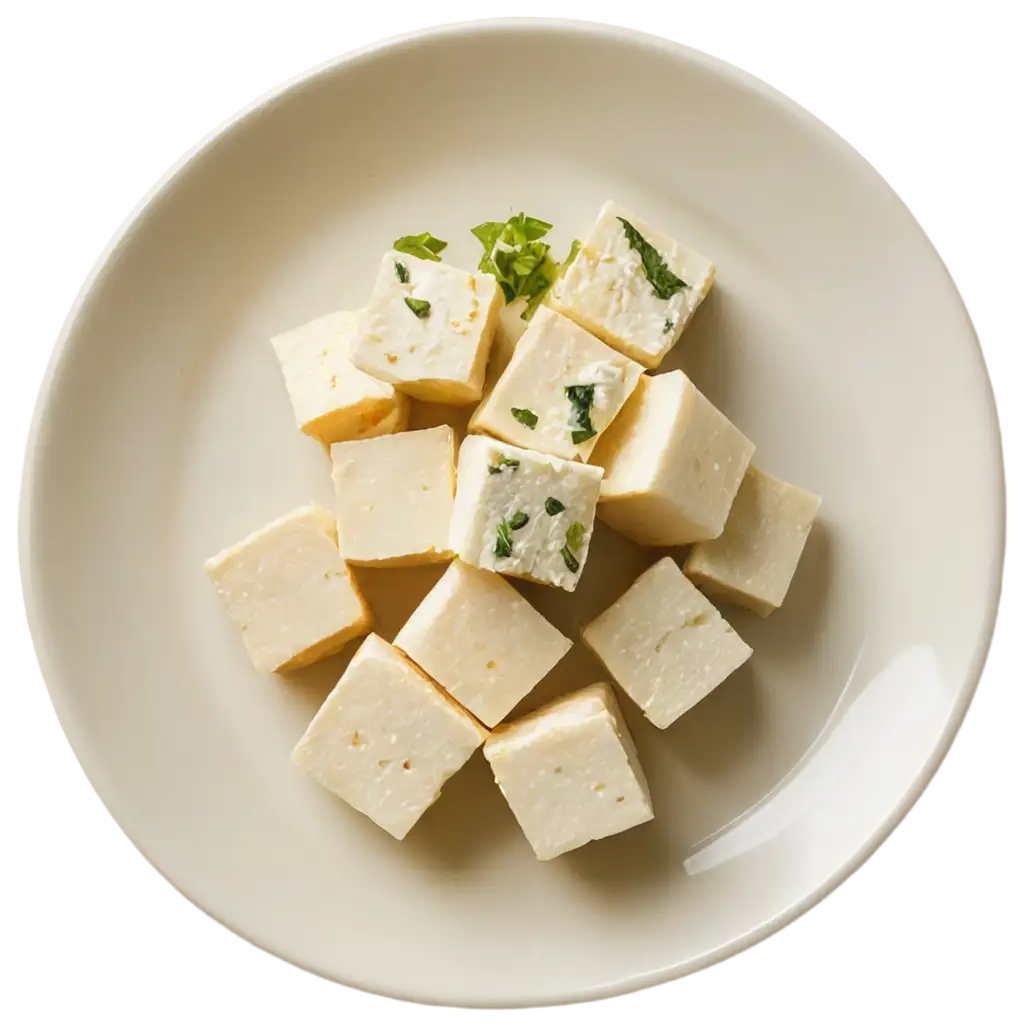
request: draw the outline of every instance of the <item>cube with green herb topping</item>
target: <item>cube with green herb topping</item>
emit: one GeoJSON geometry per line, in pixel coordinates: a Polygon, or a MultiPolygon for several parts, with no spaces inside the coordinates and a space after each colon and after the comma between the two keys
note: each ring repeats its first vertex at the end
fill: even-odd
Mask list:
{"type": "Polygon", "coordinates": [[[392,250],[384,256],[370,300],[363,314],[350,358],[361,370],[411,396],[426,401],[457,405],[478,402],[482,395],[488,357],[503,298],[495,278],[482,272],[470,273],[438,261],[392,250]]]}
{"type": "Polygon", "coordinates": [[[669,238],[612,201],[603,206],[594,225],[550,295],[549,303],[615,348],[651,369],[657,366],[679,339],[683,330],[713,284],[715,268],[707,258],[669,238]]]}
{"type": "Polygon", "coordinates": [[[465,561],[482,568],[532,580],[574,591],[587,557],[602,477],[601,469],[516,447],[479,435],[466,437],[459,454],[457,491],[453,513],[450,546],[465,561]]]}
{"type": "Polygon", "coordinates": [[[518,344],[510,363],[471,420],[470,429],[485,432],[511,443],[566,458],[588,460],[601,432],[612,421],[635,388],[644,368],[611,348],[566,317],[546,307],[540,307],[518,344]]]}

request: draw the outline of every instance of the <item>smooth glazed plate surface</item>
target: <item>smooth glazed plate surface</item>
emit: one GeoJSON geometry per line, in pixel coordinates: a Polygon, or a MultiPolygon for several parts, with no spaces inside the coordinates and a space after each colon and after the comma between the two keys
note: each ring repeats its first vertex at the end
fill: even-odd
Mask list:
{"type": "MultiPolygon", "coordinates": [[[[919,226],[877,174],[830,130],[768,87],[706,56],[650,37],[581,24],[506,22],[453,27],[386,43],[313,72],[250,109],[183,161],[123,229],[90,278],[68,321],[43,388],[26,463],[21,540],[27,608],[44,675],[70,742],[102,799],[137,846],[191,900],[246,938],[301,966],[339,981],[403,998],[460,1004],[513,1005],[586,999],[677,976],[737,951],[805,910],[863,861],[916,799],[948,747],[977,683],[995,616],[1003,550],[1003,491],[997,420],[979,347],[957,291],[919,226]],[[381,254],[398,235],[429,230],[450,241],[449,260],[470,268],[479,256],[469,226],[522,209],[552,222],[559,257],[610,197],[716,261],[718,284],[664,368],[681,367],[757,444],[761,468],[823,495],[825,504],[785,607],[766,621],[726,610],[755,653],[752,661],[669,730],[660,733],[624,706],[652,786],[656,821],[546,864],[536,862],[478,753],[401,845],[291,767],[290,750],[339,673],[346,655],[287,679],[256,675],[200,568],[204,558],[301,502],[332,500],[325,452],[297,431],[268,337],[330,311],[364,304],[381,254]],[[501,69],[528,68],[511,89],[501,69]]],[[[656,557],[601,527],[576,595],[523,586],[540,609],[572,636],[656,557]]],[[[359,571],[384,636],[391,638],[441,569],[359,571]]],[[[579,645],[528,704],[602,675],[579,645]]],[[[419,405],[413,425],[436,423],[446,410],[419,405]]]]}

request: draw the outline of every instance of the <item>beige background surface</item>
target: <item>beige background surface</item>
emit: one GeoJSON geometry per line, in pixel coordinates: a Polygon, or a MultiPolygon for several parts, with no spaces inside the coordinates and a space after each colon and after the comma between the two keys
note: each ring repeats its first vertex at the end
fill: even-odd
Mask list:
{"type": "MultiPolygon", "coordinates": [[[[1024,1005],[1024,533],[1024,18],[719,17],[675,14],[664,24],[738,56],[808,100],[853,135],[891,174],[895,187],[933,235],[969,296],[1007,426],[1011,544],[1008,596],[982,701],[960,747],[921,813],[894,837],[881,860],[797,928],[724,966],[683,983],[587,1010],[618,1015],[847,1013],[1000,1014],[1020,1021],[1024,1005]]],[[[0,476],[10,494],[13,446],[45,339],[93,244],[135,192],[205,120],[220,115],[233,100],[311,55],[428,12],[356,9],[344,11],[0,11],[0,476]]],[[[444,1012],[395,1008],[311,981],[252,952],[180,905],[85,790],[49,725],[22,648],[10,581],[11,507],[0,502],[0,676],[0,1019],[316,1020],[357,1015],[435,1018],[444,1012]]]]}

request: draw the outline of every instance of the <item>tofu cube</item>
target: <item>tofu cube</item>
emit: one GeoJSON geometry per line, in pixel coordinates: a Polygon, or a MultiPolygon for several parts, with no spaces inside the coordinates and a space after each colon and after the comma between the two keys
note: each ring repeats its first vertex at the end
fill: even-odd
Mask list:
{"type": "Polygon", "coordinates": [[[346,561],[357,565],[402,566],[450,560],[449,533],[455,489],[455,436],[451,426],[443,426],[358,441],[338,443],[331,446],[332,476],[335,489],[339,547],[346,561]]]}
{"type": "Polygon", "coordinates": [[[496,726],[569,650],[572,644],[508,583],[498,575],[455,560],[395,637],[394,643],[463,706],[488,727],[496,726]]]}
{"type": "Polygon", "coordinates": [[[821,502],[819,496],[786,483],[750,465],[742,482],[723,533],[715,539],[695,545],[686,559],[684,570],[708,595],[745,607],[763,617],[780,607],[787,593],[821,502]]]}
{"type": "Polygon", "coordinates": [[[373,619],[337,547],[335,518],[323,507],[312,504],[296,509],[207,561],[204,568],[240,634],[253,666],[262,673],[299,668],[339,651],[349,639],[368,633],[373,619]]]}
{"type": "Polygon", "coordinates": [[[602,431],[613,420],[635,388],[644,368],[612,349],[566,317],[542,305],[518,343],[508,366],[470,421],[470,430],[485,432],[507,442],[571,460],[577,458],[587,461],[602,431]]]}
{"type": "Polygon", "coordinates": [[[302,431],[326,444],[390,433],[405,429],[409,413],[409,400],[391,385],[378,380],[355,367],[350,358],[351,346],[357,330],[359,314],[341,310],[270,339],[279,361],[298,426],[302,431]]]}
{"type": "Polygon", "coordinates": [[[621,413],[605,433],[590,460],[605,469],[598,516],[615,529],[642,545],[674,547],[712,538],[721,533],[755,446],[719,411],[698,390],[680,370],[651,377],[645,376],[621,413]]]}
{"type": "Polygon", "coordinates": [[[752,651],[714,607],[686,577],[672,558],[665,557],[642,574],[621,598],[583,629],[583,638],[618,683],[654,725],[663,730],[703,698],[750,658],[752,651]]]}
{"type": "Polygon", "coordinates": [[[712,286],[716,269],[707,258],[669,238],[612,201],[602,207],[595,224],[583,242],[576,257],[553,290],[549,302],[553,308],[570,317],[611,346],[650,368],[655,368],[678,341],[683,330],[712,286]]]}
{"type": "Polygon", "coordinates": [[[443,784],[465,763],[486,738],[488,732],[390,644],[373,633],[366,638],[292,753],[293,763],[397,839],[403,839],[426,810],[438,799],[443,784]]]}
{"type": "Polygon", "coordinates": [[[528,579],[573,591],[576,587],[589,550],[595,512],[600,491],[602,469],[515,447],[475,434],[464,439],[459,455],[457,492],[453,511],[450,546],[462,560],[478,567],[528,579]]]}
{"type": "Polygon", "coordinates": [[[625,831],[654,817],[648,786],[632,740],[610,686],[600,682],[570,695],[492,733],[483,748],[500,788],[539,860],[548,860],[595,840],[625,831]]]}
{"type": "Polygon", "coordinates": [[[369,303],[362,316],[352,351],[352,362],[365,372],[422,401],[459,405],[477,403],[482,396],[488,357],[498,317],[504,301],[495,277],[479,272],[470,273],[443,263],[423,260],[393,251],[384,256],[369,303]]]}

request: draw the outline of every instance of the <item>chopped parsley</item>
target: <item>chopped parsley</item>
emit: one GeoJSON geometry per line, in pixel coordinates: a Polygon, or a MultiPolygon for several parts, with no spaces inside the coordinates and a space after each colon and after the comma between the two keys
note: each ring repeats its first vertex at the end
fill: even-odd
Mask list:
{"type": "Polygon", "coordinates": [[[503,455],[499,455],[496,462],[488,466],[488,473],[492,475],[502,472],[504,467],[508,466],[511,472],[515,472],[518,468],[520,464],[520,460],[509,458],[503,455]]]}
{"type": "Polygon", "coordinates": [[[580,521],[574,521],[568,529],[566,533],[566,546],[572,551],[578,551],[582,543],[585,533],[585,527],[580,521]]]}
{"type": "Polygon", "coordinates": [[[492,274],[498,280],[507,304],[522,296],[528,300],[521,319],[530,320],[541,301],[558,276],[558,265],[550,255],[550,244],[540,241],[551,228],[551,224],[520,212],[504,222],[484,222],[471,229],[484,248],[484,254],[478,266],[479,270],[492,274]]]}
{"type": "Polygon", "coordinates": [[[528,428],[532,430],[536,428],[538,421],[538,417],[536,413],[529,409],[512,407],[511,412],[513,418],[528,428]]]}
{"type": "Polygon", "coordinates": [[[561,555],[566,566],[571,572],[575,573],[579,571],[580,565],[577,559],[567,545],[561,549],[561,555]]]}
{"type": "Polygon", "coordinates": [[[409,282],[409,274],[408,270],[403,263],[396,261],[394,266],[396,275],[399,281],[404,284],[409,282]]]}
{"type": "Polygon", "coordinates": [[[521,529],[527,525],[529,521],[529,516],[521,510],[517,510],[508,521],[511,530],[516,531],[521,529]]]}
{"type": "Polygon", "coordinates": [[[666,318],[663,325],[662,334],[667,334],[671,332],[675,327],[675,323],[672,318],[666,318]]]}
{"type": "Polygon", "coordinates": [[[596,431],[593,426],[590,413],[594,402],[595,390],[595,384],[578,384],[567,386],[563,389],[573,409],[573,415],[570,424],[573,428],[571,435],[573,444],[578,445],[596,436],[596,431]]]}
{"type": "Polygon", "coordinates": [[[508,521],[501,521],[496,528],[496,541],[494,549],[494,554],[499,558],[505,558],[511,556],[512,552],[512,548],[511,529],[508,521]]]}
{"type": "Polygon", "coordinates": [[[427,231],[421,234],[404,236],[393,242],[393,249],[419,258],[439,262],[440,258],[439,253],[446,248],[448,242],[438,239],[427,231]]]}
{"type": "Polygon", "coordinates": [[[565,510],[565,505],[555,497],[548,497],[545,501],[545,510],[548,515],[553,517],[565,510]]]}
{"type": "Polygon", "coordinates": [[[430,314],[431,305],[429,301],[406,296],[404,301],[408,308],[414,313],[417,318],[422,319],[426,318],[430,314]]]}
{"type": "Polygon", "coordinates": [[[581,248],[581,243],[579,239],[574,239],[571,244],[569,252],[565,260],[560,266],[558,274],[559,277],[564,277],[569,268],[576,258],[581,248]]]}
{"type": "Polygon", "coordinates": [[[654,247],[639,233],[635,227],[623,218],[617,217],[623,227],[631,248],[637,251],[640,255],[645,274],[653,289],[659,298],[667,300],[682,289],[690,286],[672,272],[654,247]]]}

